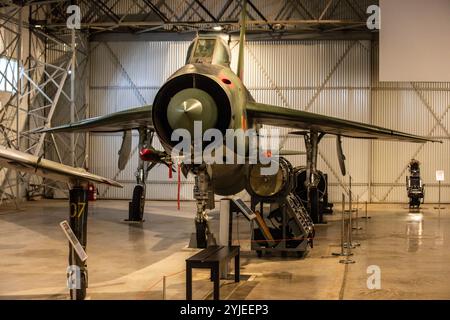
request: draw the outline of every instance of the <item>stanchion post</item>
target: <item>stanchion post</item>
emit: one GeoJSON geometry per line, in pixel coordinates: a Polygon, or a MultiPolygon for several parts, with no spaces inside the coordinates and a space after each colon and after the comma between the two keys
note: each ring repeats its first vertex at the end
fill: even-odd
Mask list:
{"type": "Polygon", "coordinates": [[[365,218],[367,221],[368,217],[368,205],[366,200],[365,202],[365,218]]]}
{"type": "Polygon", "coordinates": [[[353,248],[352,230],[353,230],[353,222],[352,215],[353,217],[352,206],[351,199],[350,197],[349,210],[349,229],[349,233],[347,245],[348,246],[351,248],[353,248]]]}
{"type": "Polygon", "coordinates": [[[349,176],[349,209],[348,214],[349,212],[349,216],[348,220],[350,233],[348,233],[348,237],[346,245],[348,247],[353,247],[352,240],[352,234],[351,232],[353,227],[352,220],[352,178],[353,177],[349,176]]]}
{"type": "Polygon", "coordinates": [[[439,191],[438,206],[438,212],[440,216],[441,204],[441,181],[438,181],[439,187],[439,191]]]}
{"type": "Polygon", "coordinates": [[[165,300],[166,300],[166,276],[163,276],[163,294],[162,299],[165,300]]]}
{"type": "Polygon", "coordinates": [[[341,224],[341,232],[340,245],[341,249],[339,253],[332,253],[332,255],[337,256],[346,256],[347,254],[348,253],[344,252],[344,244],[346,231],[345,226],[345,196],[346,195],[342,194],[342,205],[341,224]]]}
{"type": "Polygon", "coordinates": [[[349,212],[350,215],[347,220],[346,224],[345,233],[347,237],[347,240],[345,248],[346,248],[345,257],[345,259],[341,259],[339,262],[339,263],[346,264],[351,264],[355,263],[355,261],[350,259],[349,257],[352,255],[353,255],[351,251],[351,244],[350,240],[351,236],[351,232],[352,232],[350,219],[351,213],[351,209],[349,212]]]}
{"type": "Polygon", "coordinates": [[[344,255],[344,245],[345,227],[345,196],[346,195],[342,194],[342,205],[341,230],[341,255],[344,255]]]}
{"type": "Polygon", "coordinates": [[[349,214],[349,240],[347,244],[351,249],[355,248],[358,246],[360,246],[360,243],[353,241],[353,235],[352,233],[354,228],[353,227],[353,212],[351,208],[350,207],[349,214]]]}
{"type": "Polygon", "coordinates": [[[352,178],[353,177],[349,176],[349,211],[351,214],[352,210],[352,178]]]}
{"type": "Polygon", "coordinates": [[[356,209],[356,227],[352,229],[358,230],[362,230],[362,227],[359,226],[359,195],[357,196],[356,209]]]}
{"type": "Polygon", "coordinates": [[[365,201],[365,214],[364,218],[367,220],[372,218],[369,216],[368,215],[368,203],[369,202],[365,201]]]}

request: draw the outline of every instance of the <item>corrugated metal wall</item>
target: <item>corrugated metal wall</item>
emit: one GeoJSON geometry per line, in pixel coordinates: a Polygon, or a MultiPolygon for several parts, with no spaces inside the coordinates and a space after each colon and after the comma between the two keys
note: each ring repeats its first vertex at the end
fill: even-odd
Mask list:
{"type": "MultiPolygon", "coordinates": [[[[122,110],[134,106],[138,106],[146,103],[151,104],[159,88],[169,76],[184,64],[185,56],[189,43],[185,42],[131,42],[121,43],[91,43],[92,56],[91,54],[90,115],[94,116],[122,110]]],[[[135,174],[137,167],[137,152],[138,135],[134,132],[133,141],[134,155],[123,172],[119,173],[117,167],[118,152],[121,142],[121,134],[91,134],[89,163],[92,171],[108,177],[114,177],[125,185],[124,189],[107,188],[99,186],[100,195],[107,198],[122,199],[130,198],[135,184],[135,174]]],[[[176,199],[177,185],[175,180],[168,179],[168,169],[164,166],[158,166],[149,173],[147,197],[151,199],[176,199]]],[[[185,181],[183,177],[181,197],[187,200],[192,199],[193,180],[185,181]]],[[[157,140],[155,147],[161,148],[157,140]]]]}
{"type": "MultiPolygon", "coordinates": [[[[246,50],[245,83],[257,101],[375,124],[423,135],[447,136],[448,116],[445,112],[450,105],[450,84],[402,84],[379,83],[377,79],[377,47],[366,41],[284,41],[280,42],[249,42],[246,50]],[[441,119],[443,124],[439,125],[436,119],[441,119]]],[[[92,43],[90,98],[90,115],[94,116],[121,110],[145,103],[151,103],[158,89],[169,75],[183,65],[188,42],[109,42],[105,43],[92,43]]],[[[344,150],[347,156],[348,171],[353,178],[353,191],[363,200],[398,202],[407,200],[404,186],[405,170],[410,158],[415,157],[423,162],[422,170],[425,183],[429,184],[427,191],[428,200],[437,200],[437,190],[433,184],[435,169],[442,169],[450,174],[450,164],[446,158],[449,144],[424,146],[392,142],[373,143],[368,141],[344,139],[344,150]]],[[[120,135],[108,134],[96,134],[91,136],[90,151],[90,166],[94,172],[111,177],[115,177],[126,185],[124,190],[100,189],[103,196],[109,198],[129,198],[132,191],[137,161],[135,156],[122,173],[117,172],[117,154],[121,140],[120,135]]],[[[339,200],[343,190],[341,186],[349,180],[341,176],[336,156],[335,141],[333,137],[325,137],[320,146],[319,168],[329,174],[331,201],[339,200]]],[[[176,199],[176,182],[168,179],[167,168],[161,167],[152,171],[149,177],[149,187],[147,195],[149,199],[176,199]]],[[[304,149],[303,138],[292,137],[286,140],[286,149],[304,149]]],[[[183,182],[182,199],[192,199],[192,179],[183,182]]],[[[304,156],[289,157],[294,165],[303,165],[306,161],[304,156]]],[[[450,195],[450,188],[444,185],[443,198],[450,195]]],[[[237,46],[232,45],[233,57],[237,57],[237,46]]],[[[236,59],[232,61],[235,70],[236,59]]],[[[133,141],[137,145],[137,135],[133,141]]]]}
{"type": "MultiPolygon", "coordinates": [[[[382,125],[424,136],[437,136],[445,143],[441,144],[430,144],[420,145],[389,142],[385,143],[375,142],[373,148],[373,167],[372,171],[373,191],[373,200],[385,202],[405,201],[405,176],[407,172],[407,164],[411,158],[415,158],[422,162],[421,174],[425,184],[425,200],[429,202],[438,202],[438,185],[435,179],[435,170],[445,170],[447,181],[450,177],[450,145],[449,137],[450,119],[448,114],[450,106],[450,83],[400,83],[378,82],[378,72],[373,71],[372,118],[374,124],[382,125]]],[[[449,183],[443,183],[442,198],[444,202],[450,202],[450,187],[449,183]]],[[[378,46],[374,44],[374,59],[373,70],[378,70],[378,46]]]]}
{"type": "MultiPolygon", "coordinates": [[[[38,56],[42,57],[43,47],[43,42],[31,36],[27,28],[23,27],[21,37],[18,36],[19,28],[17,24],[10,20],[3,17],[0,21],[0,52],[3,58],[10,58],[17,61],[20,56],[22,65],[30,54],[37,57],[38,56]],[[35,46],[30,48],[28,44],[34,42],[35,46]],[[21,39],[21,47],[19,45],[19,39],[21,39]],[[21,48],[21,52],[19,56],[19,46],[21,48]]],[[[11,92],[0,92],[1,125],[5,129],[4,133],[0,134],[0,145],[7,146],[10,144],[7,140],[11,141],[15,144],[17,141],[16,126],[18,116],[19,118],[19,131],[23,131],[27,123],[27,112],[29,109],[27,99],[21,99],[20,106],[21,112],[17,112],[17,99],[14,97],[12,101],[9,100],[13,97],[11,92]],[[7,135],[8,139],[4,139],[7,135]]],[[[17,173],[13,170],[4,168],[0,168],[0,190],[4,190],[8,193],[17,196],[15,187],[11,188],[9,187],[16,185],[17,173]],[[9,183],[4,179],[6,173],[9,177],[9,183]]],[[[22,138],[20,145],[22,150],[26,149],[28,141],[22,138]]],[[[36,78],[41,75],[43,70],[37,67],[34,72],[36,78]]],[[[21,78],[22,90],[27,87],[26,78],[21,78]]],[[[22,18],[26,21],[29,15],[24,11],[22,18]]],[[[0,9],[0,13],[4,15],[8,12],[4,9],[0,9]]],[[[36,93],[31,93],[29,97],[34,98],[36,93]]],[[[18,12],[11,18],[18,18],[18,12]]],[[[22,194],[23,187],[19,191],[19,195],[22,194]]]]}

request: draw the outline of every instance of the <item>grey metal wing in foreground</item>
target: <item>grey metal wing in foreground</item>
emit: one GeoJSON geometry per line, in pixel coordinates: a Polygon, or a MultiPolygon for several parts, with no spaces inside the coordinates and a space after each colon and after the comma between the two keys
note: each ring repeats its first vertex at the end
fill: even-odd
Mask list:
{"type": "Polygon", "coordinates": [[[440,141],[393,130],[363,123],[336,118],[313,113],[265,104],[250,102],[247,106],[247,111],[249,119],[257,123],[290,128],[315,131],[319,133],[329,134],[352,138],[392,140],[398,140],[416,143],[435,142],[443,143],[440,141]]]}
{"type": "Polygon", "coordinates": [[[79,184],[81,182],[91,182],[105,184],[122,188],[123,186],[119,183],[113,180],[96,175],[88,172],[82,168],[76,168],[38,157],[30,154],[0,146],[0,167],[4,167],[27,173],[34,174],[57,181],[69,183],[73,185],[79,184]]]}
{"type": "Polygon", "coordinates": [[[146,105],[102,116],[87,119],[65,125],[39,130],[36,132],[113,132],[118,132],[141,128],[152,128],[153,125],[151,117],[152,107],[151,105],[146,105]]]}

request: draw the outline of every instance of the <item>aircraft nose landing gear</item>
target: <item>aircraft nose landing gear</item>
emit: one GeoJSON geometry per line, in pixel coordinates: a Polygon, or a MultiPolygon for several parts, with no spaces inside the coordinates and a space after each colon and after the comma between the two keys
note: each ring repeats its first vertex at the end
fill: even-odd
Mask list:
{"type": "Polygon", "coordinates": [[[206,248],[208,240],[207,242],[208,234],[207,236],[208,230],[208,221],[203,216],[200,220],[197,216],[195,220],[196,238],[196,245],[193,244],[189,246],[191,246],[199,248],[206,248]]]}
{"type": "Polygon", "coordinates": [[[194,197],[197,202],[197,214],[195,220],[195,225],[196,233],[191,235],[191,238],[189,246],[191,248],[205,248],[209,246],[216,245],[216,241],[213,234],[210,229],[208,221],[208,216],[205,209],[214,209],[214,194],[212,188],[210,177],[206,169],[203,165],[196,173],[194,191],[194,197]]]}

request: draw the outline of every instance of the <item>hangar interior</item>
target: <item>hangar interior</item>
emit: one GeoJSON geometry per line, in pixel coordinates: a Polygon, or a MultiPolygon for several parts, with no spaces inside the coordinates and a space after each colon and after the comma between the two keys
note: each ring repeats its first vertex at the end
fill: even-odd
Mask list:
{"type": "MultiPolygon", "coordinates": [[[[343,138],[347,176],[342,176],[334,136],[325,134],[318,150],[317,168],[328,175],[327,196],[334,213],[324,217],[326,224],[316,224],[314,246],[305,257],[281,257],[275,253],[258,257],[252,247],[251,224],[239,214],[233,220],[232,243],[241,246],[241,280],[238,284],[226,279],[220,287],[222,299],[450,299],[450,290],[442,281],[449,272],[450,256],[446,250],[450,221],[445,205],[450,196],[450,185],[436,180],[436,170],[449,172],[450,82],[380,82],[379,31],[367,29],[368,7],[380,4],[375,0],[342,0],[298,1],[247,0],[247,41],[244,47],[244,84],[257,102],[365,123],[442,141],[423,144],[343,138]],[[331,254],[340,251],[342,196],[352,197],[353,239],[361,245],[353,249],[354,264],[339,264],[339,257],[331,254]],[[410,159],[419,160],[421,185],[425,186],[424,204],[415,210],[409,208],[405,180],[410,174],[410,159]],[[374,290],[366,286],[369,266],[379,266],[382,274],[382,287],[374,290]]],[[[187,246],[195,227],[194,175],[184,176],[160,164],[150,171],[146,182],[144,222],[125,223],[139,170],[140,134],[133,130],[129,161],[118,169],[119,153],[124,137],[122,132],[50,133],[41,130],[153,103],[161,87],[172,74],[185,65],[189,45],[200,34],[219,35],[231,48],[231,70],[238,70],[240,19],[244,1],[174,0],[24,1],[0,0],[0,141],[2,146],[71,166],[84,168],[97,175],[115,180],[124,186],[94,185],[96,200],[89,202],[88,252],[89,258],[89,287],[87,297],[94,299],[185,299],[185,260],[199,251],[187,246]],[[69,28],[70,15],[78,13],[67,8],[75,5],[81,16],[80,27],[69,28]]],[[[4,168],[0,172],[0,299],[67,299],[67,241],[58,224],[68,218],[68,184],[4,168]]],[[[213,299],[208,272],[195,271],[194,299],[213,299]]],[[[304,136],[287,134],[292,130],[281,128],[283,148],[306,153],[304,136]]],[[[216,207],[209,214],[210,228],[218,239],[221,230],[220,203],[222,196],[215,195],[216,207]]],[[[306,166],[307,155],[298,154],[287,157],[293,167],[306,166]]],[[[163,147],[155,135],[153,147],[161,151],[163,147]]],[[[251,196],[243,190],[238,196],[248,202],[251,196]]]]}

